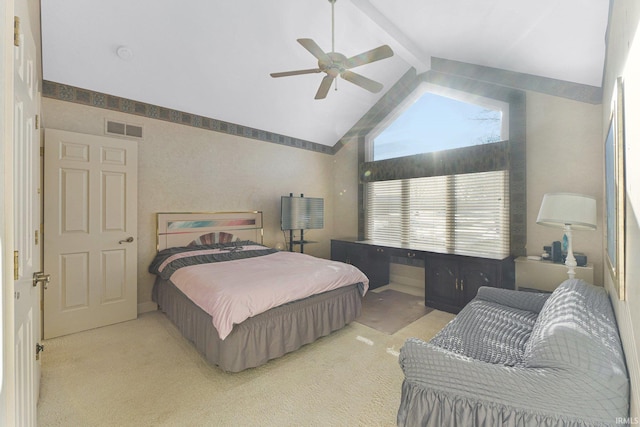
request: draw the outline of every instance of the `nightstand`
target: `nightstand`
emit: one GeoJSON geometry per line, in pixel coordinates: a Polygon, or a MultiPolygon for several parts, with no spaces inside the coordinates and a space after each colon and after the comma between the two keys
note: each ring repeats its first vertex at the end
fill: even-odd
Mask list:
{"type": "MultiPolygon", "coordinates": [[[[564,281],[569,278],[567,273],[568,269],[564,264],[555,263],[548,261],[540,261],[528,259],[527,257],[518,257],[515,262],[516,289],[523,288],[528,288],[551,292],[560,284],[564,281]]],[[[593,269],[593,265],[589,263],[585,266],[575,268],[576,273],[575,277],[592,284],[594,276],[593,269]]]]}

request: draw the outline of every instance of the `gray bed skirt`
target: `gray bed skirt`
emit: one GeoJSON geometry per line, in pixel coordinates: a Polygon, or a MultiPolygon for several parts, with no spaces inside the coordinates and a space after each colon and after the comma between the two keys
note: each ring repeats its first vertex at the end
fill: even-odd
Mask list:
{"type": "Polygon", "coordinates": [[[239,325],[235,325],[232,331],[224,340],[220,339],[209,315],[196,305],[169,281],[156,278],[153,290],[153,299],[167,316],[177,327],[183,336],[192,342],[196,348],[210,363],[218,366],[225,371],[236,372],[249,368],[259,366],[270,360],[281,356],[345,326],[360,315],[362,298],[359,283],[280,306],[248,319],[239,325]]]}

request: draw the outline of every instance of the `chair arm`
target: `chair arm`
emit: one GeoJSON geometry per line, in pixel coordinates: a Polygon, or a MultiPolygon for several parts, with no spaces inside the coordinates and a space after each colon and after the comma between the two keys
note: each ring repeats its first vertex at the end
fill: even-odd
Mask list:
{"type": "Polygon", "coordinates": [[[405,381],[418,387],[448,396],[456,396],[470,402],[503,406],[511,410],[525,413],[546,414],[567,419],[596,419],[606,423],[614,423],[615,417],[624,416],[628,411],[628,388],[607,389],[605,380],[568,369],[511,367],[483,362],[456,354],[415,338],[409,338],[400,351],[399,362],[405,375],[405,381]]]}
{"type": "Polygon", "coordinates": [[[479,288],[476,297],[483,300],[503,305],[522,310],[530,311],[535,313],[539,313],[544,305],[544,304],[551,294],[549,293],[543,293],[520,291],[483,286],[479,288]]]}

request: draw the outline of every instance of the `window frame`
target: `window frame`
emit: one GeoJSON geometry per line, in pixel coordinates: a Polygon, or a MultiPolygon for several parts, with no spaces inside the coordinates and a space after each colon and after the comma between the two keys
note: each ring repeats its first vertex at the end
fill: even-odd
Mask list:
{"type": "MultiPolygon", "coordinates": [[[[381,133],[401,116],[416,102],[427,93],[449,98],[458,101],[475,105],[484,108],[496,111],[501,111],[502,115],[501,124],[501,140],[509,140],[509,116],[510,104],[504,101],[451,88],[427,82],[422,82],[387,115],[374,126],[365,136],[365,160],[368,162],[374,162],[374,141],[381,133]]],[[[427,153],[418,153],[418,155],[427,153]]]]}
{"type": "Polygon", "coordinates": [[[358,149],[357,158],[359,170],[358,199],[358,221],[357,240],[363,240],[365,223],[364,214],[364,186],[366,182],[366,136],[382,121],[397,108],[400,103],[412,93],[421,83],[425,82],[509,103],[509,140],[503,142],[508,145],[509,188],[510,198],[509,214],[510,228],[510,244],[511,256],[526,256],[527,229],[526,164],[526,92],[503,84],[497,84],[487,80],[478,80],[462,75],[431,70],[418,75],[414,69],[410,69],[358,122],[352,131],[344,137],[357,137],[358,149]]]}

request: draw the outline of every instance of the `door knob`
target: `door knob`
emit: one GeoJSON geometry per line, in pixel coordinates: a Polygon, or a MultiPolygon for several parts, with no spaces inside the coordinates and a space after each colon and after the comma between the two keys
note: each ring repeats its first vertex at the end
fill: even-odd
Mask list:
{"type": "Polygon", "coordinates": [[[134,241],[134,238],[131,236],[126,239],[121,240],[120,239],[119,244],[126,243],[130,243],[134,241]]]}
{"type": "Polygon", "coordinates": [[[36,287],[40,281],[41,283],[42,281],[43,285],[44,289],[47,289],[47,285],[50,281],[50,275],[42,272],[34,272],[33,277],[33,286],[36,287]]]}

